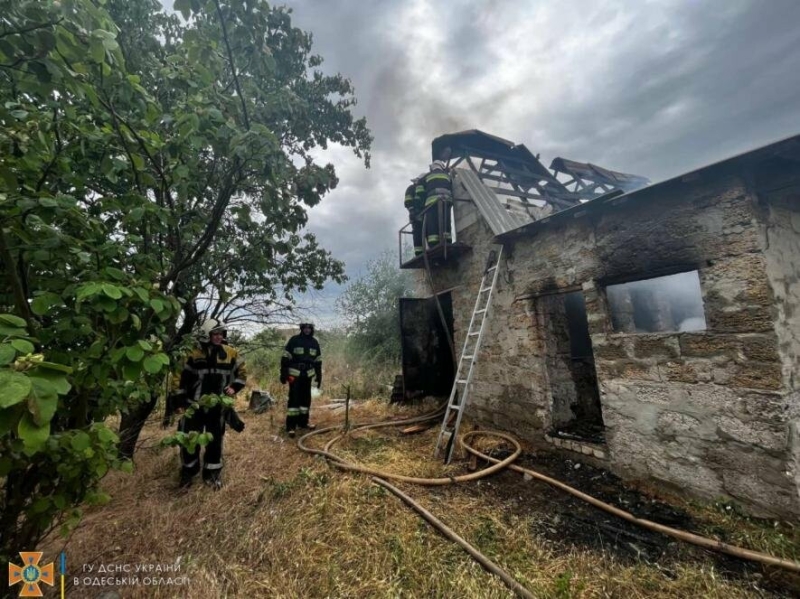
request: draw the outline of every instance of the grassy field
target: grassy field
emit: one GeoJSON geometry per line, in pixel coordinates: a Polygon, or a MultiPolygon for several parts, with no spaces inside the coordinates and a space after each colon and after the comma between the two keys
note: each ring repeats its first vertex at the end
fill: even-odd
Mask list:
{"type": "MultiPolygon", "coordinates": [[[[343,473],[322,459],[303,452],[282,433],[285,401],[262,415],[248,413],[242,399],[242,416],[248,426],[242,434],[225,433],[224,487],[216,493],[198,482],[187,491],[178,491],[178,452],[157,445],[168,432],[159,428],[157,414],[144,429],[133,475],[108,474],[103,488],[114,497],[108,505],[93,509],[67,541],[56,536],[42,545],[47,561],[64,548],[69,572],[67,597],[98,597],[102,591],[115,591],[122,597],[354,597],[511,597],[512,593],[457,546],[446,540],[399,500],[364,476],[343,473]],[[179,564],[178,572],[132,572],[137,566],[160,567],[179,564]],[[129,578],[122,585],[90,586],[99,577],[129,578]],[[145,585],[144,577],[171,579],[173,584],[145,585]]],[[[478,482],[440,487],[397,485],[503,568],[538,597],[721,597],[786,597],[798,591],[797,578],[689,547],[656,534],[632,528],[537,481],[507,471],[478,482]]],[[[788,525],[749,520],[732,509],[674,501],[669,505],[650,494],[625,487],[607,473],[528,450],[524,463],[569,478],[582,469],[581,479],[571,481],[644,516],[682,522],[692,529],[788,557],[798,557],[800,534],[788,525]]],[[[437,427],[417,434],[403,435],[395,428],[358,432],[333,449],[345,458],[389,471],[418,476],[438,476],[466,472],[464,461],[446,468],[431,458],[437,427]]],[[[416,415],[433,406],[391,407],[384,400],[364,400],[352,406],[351,420],[365,422],[416,415]]],[[[324,396],[312,407],[312,419],[322,426],[342,423],[343,411],[324,408],[329,399],[324,396]]],[[[319,437],[309,442],[320,448],[329,437],[319,437]]]]}

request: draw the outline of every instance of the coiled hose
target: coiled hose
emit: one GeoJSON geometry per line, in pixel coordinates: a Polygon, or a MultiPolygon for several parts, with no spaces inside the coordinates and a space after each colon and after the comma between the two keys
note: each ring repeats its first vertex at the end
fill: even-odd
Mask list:
{"type": "MultiPolygon", "coordinates": [[[[701,547],[767,565],[779,567],[800,574],[800,563],[757,552],[639,518],[625,511],[582,492],[562,482],[527,468],[523,468],[512,463],[521,453],[521,447],[518,441],[508,434],[492,431],[472,431],[464,434],[459,440],[466,451],[494,465],[471,474],[440,478],[419,478],[384,472],[348,462],[330,451],[331,447],[344,437],[345,433],[339,434],[326,443],[323,450],[308,447],[303,441],[314,436],[342,429],[340,425],[312,431],[297,439],[297,446],[305,452],[326,457],[339,469],[371,475],[371,481],[389,490],[421,515],[447,538],[457,543],[487,570],[497,575],[512,590],[519,596],[529,599],[534,596],[501,568],[481,553],[420,505],[385,479],[389,479],[428,486],[437,486],[480,479],[507,467],[549,484],[618,517],[637,525],[701,547]],[[479,435],[497,437],[507,441],[516,449],[502,461],[484,454],[467,444],[467,440],[479,435]]],[[[351,427],[351,431],[406,425],[436,420],[444,414],[446,407],[442,406],[433,412],[408,419],[378,422],[351,427]]]]}

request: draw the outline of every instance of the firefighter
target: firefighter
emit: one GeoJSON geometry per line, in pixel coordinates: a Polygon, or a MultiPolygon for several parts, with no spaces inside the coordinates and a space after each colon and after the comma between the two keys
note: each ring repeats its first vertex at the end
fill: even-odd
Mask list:
{"type": "MultiPolygon", "coordinates": [[[[189,353],[180,376],[180,396],[182,403],[176,408],[181,410],[198,401],[203,395],[214,394],[232,397],[245,386],[246,369],[236,350],[223,342],[226,336],[225,324],[210,318],[201,327],[202,337],[197,347],[189,353]]],[[[244,425],[233,410],[218,404],[210,408],[196,407],[192,415],[183,415],[177,429],[185,434],[192,431],[212,433],[213,440],[205,446],[202,471],[203,481],[215,488],[221,487],[222,449],[226,422],[238,431],[243,430],[244,425]]],[[[181,447],[181,470],[180,487],[189,487],[193,478],[200,470],[200,446],[192,453],[181,447]]]]}
{"type": "Polygon", "coordinates": [[[419,219],[419,214],[421,210],[417,193],[417,189],[421,186],[424,191],[424,187],[418,179],[412,179],[411,184],[406,188],[404,202],[405,207],[409,213],[409,220],[412,226],[412,236],[415,256],[420,255],[423,251],[421,222],[419,219]]]}
{"type": "Polygon", "coordinates": [[[300,334],[293,336],[285,346],[281,362],[280,382],[284,384],[288,383],[289,387],[286,424],[286,431],[290,437],[294,437],[298,428],[314,430],[315,426],[309,423],[309,415],[311,400],[311,384],[316,379],[317,389],[321,388],[322,372],[322,362],[320,345],[314,336],[314,325],[310,323],[300,323],[300,334]]]}
{"type": "Polygon", "coordinates": [[[425,213],[425,235],[428,247],[437,246],[442,240],[439,235],[441,234],[445,243],[449,243],[451,239],[450,226],[450,209],[452,201],[452,181],[447,165],[450,153],[448,147],[443,154],[443,159],[434,161],[424,179],[425,201],[424,205],[425,213]],[[441,207],[443,219],[440,224],[439,220],[440,202],[442,203],[441,207]]]}

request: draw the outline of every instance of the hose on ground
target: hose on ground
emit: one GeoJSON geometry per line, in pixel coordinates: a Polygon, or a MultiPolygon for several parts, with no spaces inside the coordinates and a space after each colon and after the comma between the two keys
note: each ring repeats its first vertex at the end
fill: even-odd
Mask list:
{"type": "MultiPolygon", "coordinates": [[[[557,480],[530,469],[511,464],[509,468],[547,483],[620,518],[637,525],[704,548],[728,554],[740,558],[786,569],[791,571],[800,573],[800,563],[776,557],[760,552],[750,550],[660,524],[644,519],[635,516],[610,504],[606,503],[557,480]]],[[[464,448],[470,453],[480,458],[497,465],[500,461],[482,453],[469,445],[466,440],[480,431],[472,431],[462,436],[461,441],[464,448]]]]}
{"type": "MultiPolygon", "coordinates": [[[[457,534],[410,497],[384,479],[389,478],[417,484],[433,486],[478,479],[504,468],[521,453],[521,446],[514,438],[503,433],[486,432],[487,435],[501,437],[516,447],[515,452],[505,460],[500,461],[492,467],[469,475],[444,478],[426,478],[408,477],[366,468],[350,463],[329,451],[330,447],[345,436],[341,434],[327,442],[323,451],[306,446],[304,440],[313,436],[340,429],[339,425],[316,430],[304,435],[297,440],[297,444],[300,449],[309,453],[324,456],[340,469],[370,474],[372,482],[386,488],[417,512],[447,538],[455,542],[487,570],[497,576],[521,598],[531,599],[535,596],[527,590],[510,575],[457,534]]],[[[362,430],[418,423],[438,419],[444,413],[444,405],[432,413],[404,420],[373,423],[353,427],[351,431],[362,430]]]]}
{"type": "MultiPolygon", "coordinates": [[[[388,473],[350,463],[330,451],[331,447],[345,436],[346,432],[338,435],[327,442],[323,450],[315,449],[305,445],[304,440],[313,436],[342,429],[339,425],[313,431],[299,438],[296,445],[305,452],[326,457],[337,467],[344,470],[369,474],[373,482],[392,492],[421,515],[447,538],[454,541],[489,571],[501,578],[506,585],[521,597],[530,598],[532,594],[504,571],[412,499],[384,479],[388,478],[421,485],[434,486],[476,480],[494,473],[507,467],[513,470],[547,483],[607,512],[634,524],[707,549],[724,553],[735,557],[800,573],[800,563],[728,544],[721,541],[669,527],[641,518],[580,491],[562,482],[535,471],[512,463],[521,454],[521,446],[517,440],[508,434],[491,431],[472,431],[464,434],[460,440],[464,450],[494,465],[469,475],[440,478],[419,478],[388,473]],[[486,455],[469,445],[468,440],[478,435],[500,437],[515,447],[511,455],[502,460],[486,455]]],[[[366,424],[353,427],[352,431],[413,424],[430,421],[439,418],[445,411],[444,405],[431,413],[407,419],[366,424]]]]}

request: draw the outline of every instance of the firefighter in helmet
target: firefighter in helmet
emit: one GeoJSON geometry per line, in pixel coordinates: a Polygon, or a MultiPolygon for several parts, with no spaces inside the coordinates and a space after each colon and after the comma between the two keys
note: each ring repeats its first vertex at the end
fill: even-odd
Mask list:
{"type": "Polygon", "coordinates": [[[447,243],[451,242],[450,221],[450,216],[452,200],[452,180],[447,164],[452,152],[449,147],[442,152],[440,157],[431,164],[428,172],[424,178],[425,202],[424,201],[425,236],[428,247],[433,247],[442,242],[447,243]]]}
{"type": "MultiPolygon", "coordinates": [[[[224,323],[209,318],[201,327],[201,337],[198,346],[189,353],[180,376],[180,393],[184,400],[183,409],[207,394],[225,395],[232,397],[245,386],[246,369],[236,349],[224,343],[227,332],[224,323]]],[[[218,489],[221,485],[222,454],[223,438],[227,422],[239,432],[245,427],[233,410],[218,404],[210,408],[197,407],[191,416],[184,415],[179,422],[178,430],[187,433],[193,431],[212,433],[213,439],[205,448],[202,471],[203,481],[218,489]]],[[[181,447],[181,487],[190,486],[194,476],[200,471],[200,446],[192,453],[181,447]]]]}
{"type": "Polygon", "coordinates": [[[290,338],[284,349],[281,363],[280,382],[284,384],[289,383],[286,429],[290,437],[294,437],[297,428],[314,429],[314,425],[309,424],[309,415],[311,400],[311,390],[312,382],[316,380],[317,388],[321,388],[322,372],[322,362],[320,345],[314,335],[314,325],[310,323],[300,323],[300,333],[290,338]]]}
{"type": "Polygon", "coordinates": [[[415,256],[419,256],[424,251],[422,239],[423,235],[422,226],[420,215],[424,205],[424,180],[425,174],[422,174],[416,178],[411,180],[411,184],[406,188],[404,202],[405,207],[409,213],[409,220],[412,226],[412,236],[415,256]]]}

